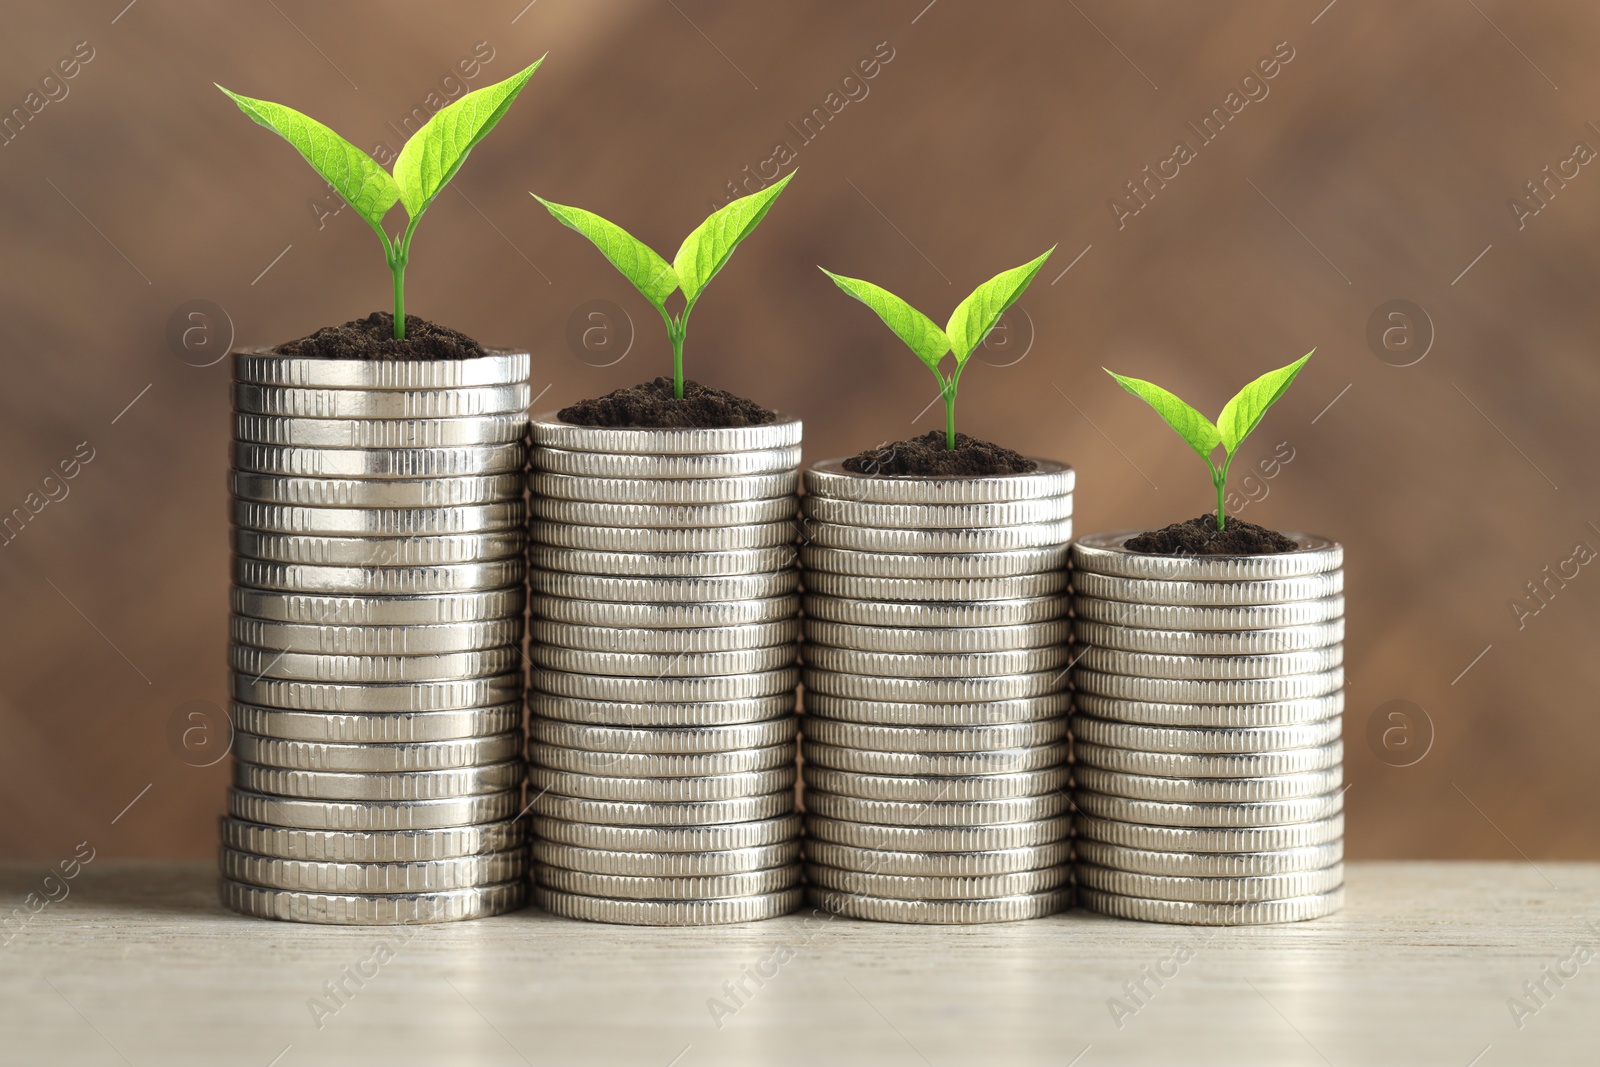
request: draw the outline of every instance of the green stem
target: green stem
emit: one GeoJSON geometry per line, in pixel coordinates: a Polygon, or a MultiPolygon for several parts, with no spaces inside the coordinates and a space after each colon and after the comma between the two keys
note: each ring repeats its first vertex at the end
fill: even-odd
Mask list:
{"type": "Polygon", "coordinates": [[[393,337],[397,340],[403,340],[405,336],[404,276],[406,264],[405,260],[401,259],[390,265],[393,276],[394,296],[394,310],[393,337]]]}
{"type": "Polygon", "coordinates": [[[954,414],[956,397],[954,392],[947,390],[945,395],[946,417],[946,449],[952,451],[956,449],[956,435],[954,414]]]}
{"type": "Polygon", "coordinates": [[[1225,512],[1224,508],[1225,488],[1229,470],[1231,466],[1232,455],[1228,454],[1220,470],[1212,465],[1212,475],[1217,497],[1217,530],[1222,532],[1225,528],[1225,512]]]}
{"type": "Polygon", "coordinates": [[[677,328],[671,330],[670,334],[673,350],[674,386],[674,396],[681,399],[684,394],[683,349],[686,330],[686,325],[680,321],[677,328]]]}

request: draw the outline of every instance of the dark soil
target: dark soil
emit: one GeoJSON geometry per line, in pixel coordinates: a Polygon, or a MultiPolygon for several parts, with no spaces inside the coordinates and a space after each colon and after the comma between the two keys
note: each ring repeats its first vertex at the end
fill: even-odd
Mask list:
{"type": "Polygon", "coordinates": [[[458,360],[481,357],[488,354],[479,343],[463,334],[410,314],[405,317],[406,339],[397,341],[393,337],[394,315],[390,312],[376,312],[363,319],[353,320],[342,325],[322,328],[309,336],[277,346],[272,352],[282,356],[329,359],[415,361],[458,360]]]}
{"type": "Polygon", "coordinates": [[[955,450],[947,449],[944,431],[934,430],[919,436],[866,451],[844,460],[843,466],[853,473],[922,476],[961,475],[999,475],[1031,473],[1037,469],[1037,463],[1010,449],[957,433],[955,450]]]}
{"type": "Polygon", "coordinates": [[[777,421],[777,413],[745,398],[685,379],[683,398],[674,397],[672,377],[663,376],[635,386],[617,390],[602,397],[584,400],[560,410],[557,416],[566,423],[589,426],[641,428],[720,428],[765,425],[777,421]]]}
{"type": "Polygon", "coordinates": [[[1210,513],[1156,530],[1148,531],[1124,542],[1124,547],[1140,553],[1177,556],[1232,555],[1236,556],[1269,554],[1292,551],[1299,548],[1295,541],[1276,531],[1237,519],[1227,519],[1225,529],[1219,532],[1216,527],[1216,514],[1210,513]]]}

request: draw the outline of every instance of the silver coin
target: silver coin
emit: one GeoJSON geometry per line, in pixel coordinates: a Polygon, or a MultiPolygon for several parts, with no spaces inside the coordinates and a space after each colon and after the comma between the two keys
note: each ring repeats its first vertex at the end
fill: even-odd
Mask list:
{"type": "Polygon", "coordinates": [[[846,722],[808,716],[803,729],[807,741],[826,745],[893,753],[938,753],[993,752],[1062,742],[1068,737],[1068,723],[1060,718],[1021,723],[959,727],[918,727],[846,722]]]}
{"type": "Polygon", "coordinates": [[[445,508],[473,505],[485,505],[521,499],[521,475],[513,474],[442,478],[360,480],[316,477],[291,477],[247,472],[233,471],[229,473],[229,491],[239,499],[279,505],[330,508],[445,508]]]}
{"type": "Polygon", "coordinates": [[[230,720],[235,730],[278,739],[311,742],[367,744],[372,743],[429,743],[496,735],[520,728],[523,716],[520,702],[465,710],[388,713],[352,713],[288,711],[234,702],[230,704],[230,720]]]}
{"type": "Polygon", "coordinates": [[[1105,868],[1148,875],[1190,878],[1231,878],[1303,873],[1322,870],[1340,862],[1343,857],[1343,841],[1264,852],[1234,853],[1179,853],[1132,848],[1081,838],[1074,843],[1075,861],[1105,868]]]}
{"type": "Polygon", "coordinates": [[[421,567],[329,567],[266,562],[235,557],[232,564],[233,580],[241,586],[262,590],[310,594],[397,595],[417,595],[431,593],[489,591],[520,584],[526,571],[525,561],[519,558],[474,563],[421,567]]]}
{"type": "Polygon", "coordinates": [[[1184,803],[1230,803],[1237,804],[1319,797],[1339,788],[1343,780],[1342,769],[1339,765],[1323,770],[1250,778],[1172,778],[1110,771],[1080,763],[1074,769],[1074,784],[1083,789],[1127,798],[1184,803]]]}
{"type": "Polygon", "coordinates": [[[801,443],[802,425],[800,420],[781,415],[772,423],[751,426],[706,428],[690,427],[641,428],[584,426],[561,421],[553,412],[531,418],[532,439],[539,446],[575,451],[653,455],[711,454],[756,451],[795,447],[801,443]]]}
{"type": "Polygon", "coordinates": [[[917,628],[871,626],[807,619],[804,627],[808,644],[866,651],[898,653],[951,654],[1010,651],[1065,644],[1073,626],[1068,620],[998,627],[927,627],[917,628]]]}
{"type": "Polygon", "coordinates": [[[529,515],[536,520],[563,523],[614,527],[705,528],[775,523],[793,520],[798,513],[799,501],[791,495],[769,499],[715,504],[687,505],[638,503],[631,504],[556,500],[536,496],[529,502],[529,515]]]}
{"type": "Polygon", "coordinates": [[[1080,788],[1073,791],[1073,802],[1080,812],[1095,818],[1157,826],[1232,829],[1271,827],[1324,820],[1343,812],[1343,791],[1312,797],[1250,803],[1187,803],[1140,800],[1093,792],[1080,788]]]}
{"type": "Polygon", "coordinates": [[[1072,721],[1072,733],[1077,742],[1109,746],[1148,753],[1201,754],[1271,754],[1277,751],[1314,748],[1338,741],[1342,733],[1342,723],[1338,716],[1317,722],[1278,726],[1233,728],[1219,727],[1186,728],[1142,725],[1076,715],[1072,721]]]}
{"type": "Polygon", "coordinates": [[[1082,619],[1077,619],[1073,628],[1078,644],[1136,652],[1181,655],[1223,655],[1230,656],[1293,652],[1327,648],[1343,641],[1345,630],[1344,620],[1340,618],[1326,623],[1261,630],[1206,631],[1177,631],[1109,625],[1082,619]]]}
{"type": "Polygon", "coordinates": [[[1080,666],[1073,670],[1073,683],[1079,692],[1114,698],[1162,703],[1238,704],[1280,702],[1327,696],[1343,689],[1344,673],[1342,667],[1316,673],[1243,680],[1181,680],[1123,676],[1085,669],[1080,666]]]}
{"type": "Polygon", "coordinates": [[[889,702],[957,703],[1009,700],[1045,695],[1063,690],[1066,685],[1066,670],[1060,670],[982,678],[923,679],[889,678],[837,673],[806,667],[801,673],[807,691],[862,700],[889,702]]]}
{"type": "Polygon", "coordinates": [[[479,651],[400,656],[330,655],[270,650],[234,645],[229,648],[229,661],[235,671],[261,679],[267,677],[311,681],[362,683],[387,683],[445,681],[502,675],[516,668],[521,658],[520,648],[506,647],[479,651]]]}
{"type": "Polygon", "coordinates": [[[236,526],[262,532],[302,535],[363,536],[390,537],[449,535],[521,529],[527,519],[526,505],[521,501],[447,508],[335,508],[290,506],[235,499],[230,502],[232,521],[236,526]]]}
{"type": "Polygon", "coordinates": [[[640,479],[697,479],[733,477],[793,470],[800,463],[801,451],[798,446],[750,451],[671,455],[634,454],[598,451],[571,451],[541,446],[532,450],[531,465],[537,471],[574,476],[640,479]]]}
{"type": "Polygon", "coordinates": [[[542,791],[529,800],[528,808],[537,816],[569,822],[613,827],[654,828],[702,828],[709,831],[722,824],[750,824],[789,815],[795,810],[795,790],[790,787],[772,793],[755,796],[743,796],[711,801],[659,802],[610,801],[568,796],[542,791]]]}
{"type": "Polygon", "coordinates": [[[435,419],[518,413],[525,410],[531,399],[531,390],[527,383],[442,389],[385,391],[358,389],[296,388],[236,383],[230,389],[234,408],[238,413],[313,419],[435,419]]]}
{"type": "Polygon", "coordinates": [[[665,505],[711,505],[764,500],[793,495],[800,478],[795,470],[777,472],[720,478],[668,479],[598,478],[534,471],[527,481],[529,492],[547,499],[597,503],[665,505]]]}
{"type": "Polygon", "coordinates": [[[1056,595],[982,602],[952,603],[874,601],[822,595],[808,591],[803,600],[806,618],[857,625],[909,628],[968,628],[1033,624],[1064,618],[1072,604],[1070,596],[1056,595]]]}
{"type": "Polygon", "coordinates": [[[302,741],[273,738],[240,731],[234,734],[234,755],[247,763],[286,769],[373,773],[451,769],[480,766],[514,759],[523,749],[522,731],[513,730],[503,734],[446,741],[403,743],[337,743],[302,741]]]}
{"type": "Polygon", "coordinates": [[[684,702],[617,702],[554,696],[533,692],[528,693],[528,707],[535,720],[548,719],[599,727],[638,728],[715,728],[769,721],[788,717],[794,712],[797,702],[794,691],[786,691],[772,696],[722,701],[684,702]]]}
{"type": "Polygon", "coordinates": [[[833,914],[870,921],[939,925],[963,925],[1014,922],[1046,917],[1066,908],[1072,899],[1072,891],[1066,887],[1033,894],[975,900],[936,901],[920,900],[898,900],[849,894],[812,886],[807,892],[807,898],[816,906],[833,914]]]}
{"type": "Polygon", "coordinates": [[[566,870],[558,867],[541,867],[537,874],[539,885],[555,890],[589,897],[649,901],[678,901],[735,899],[769,894],[797,887],[801,884],[803,868],[798,862],[793,864],[756,871],[706,876],[664,877],[606,874],[566,870]]]}
{"type": "Polygon", "coordinates": [[[756,722],[716,726],[664,727],[586,725],[536,717],[530,724],[528,734],[531,743],[600,752],[639,754],[688,755],[763,749],[773,745],[792,744],[796,738],[798,719],[793,715],[756,722]]]}
{"type": "Polygon", "coordinates": [[[1067,552],[1065,545],[1002,552],[973,554],[922,554],[863,552],[806,545],[801,550],[801,559],[807,571],[878,578],[951,580],[1009,578],[1063,570],[1067,552]]]}
{"type": "Polygon", "coordinates": [[[1080,619],[1121,626],[1182,631],[1207,630],[1259,630],[1326,623],[1343,617],[1345,603],[1342,595],[1320,599],[1273,604],[1220,607],[1185,606],[1148,603],[1132,603],[1078,595],[1072,598],[1074,614],[1080,619]]]}
{"type": "Polygon", "coordinates": [[[1013,600],[1046,596],[1058,593],[1067,588],[1068,576],[1065,570],[1005,578],[945,579],[875,578],[808,571],[805,576],[806,593],[872,601],[972,601],[1013,600]]]}
{"type": "Polygon", "coordinates": [[[531,866],[525,846],[514,850],[484,855],[401,863],[343,863],[258,856],[224,848],[220,858],[221,871],[226,880],[273,889],[320,893],[387,894],[427,893],[498,884],[526,877],[531,866]]]}
{"type": "Polygon", "coordinates": [[[1069,776],[1068,768],[1064,766],[1029,771],[964,777],[949,776],[923,777],[872,775],[818,767],[807,764],[802,771],[808,795],[812,789],[867,799],[919,802],[952,802],[1004,799],[1037,795],[1066,787],[1069,776]]]}
{"type": "Polygon", "coordinates": [[[562,917],[614,924],[650,926],[700,926],[742,923],[776,918],[794,911],[805,900],[805,891],[798,886],[768,894],[699,901],[621,900],[572,894],[542,886],[533,886],[532,898],[540,908],[562,917]]]}
{"type": "Polygon", "coordinates": [[[555,770],[629,778],[689,778],[761,771],[793,765],[797,747],[793,740],[773,745],[729,751],[681,754],[615,751],[597,751],[535,743],[528,745],[528,759],[536,766],[555,770]]]}
{"type": "Polygon", "coordinates": [[[402,713],[475,711],[519,699],[524,682],[519,672],[487,678],[438,682],[391,684],[340,684],[282,680],[233,674],[231,681],[232,698],[244,704],[299,712],[402,713]]]}
{"type": "Polygon", "coordinates": [[[811,812],[805,819],[807,837],[813,842],[827,842],[861,849],[911,853],[934,852],[978,853],[1044,846],[1066,841],[1071,835],[1071,816],[1064,814],[1045,819],[996,825],[958,826],[888,826],[832,819],[811,812]]]}
{"type": "Polygon", "coordinates": [[[601,652],[668,655],[735,651],[793,645],[800,635],[801,624],[799,619],[786,619],[781,621],[733,626],[672,629],[620,628],[610,626],[580,625],[544,620],[534,620],[528,629],[532,644],[601,652]]]}
{"type": "Polygon", "coordinates": [[[1034,472],[999,475],[916,475],[862,474],[845,469],[843,458],[816,462],[804,472],[807,494],[851,501],[911,504],[960,504],[1009,502],[1061,496],[1073,492],[1076,474],[1071,467],[1045,460],[1037,460],[1034,472]]]}
{"type": "Polygon", "coordinates": [[[1345,817],[1341,814],[1309,822],[1264,827],[1212,828],[1150,826],[1097,818],[1079,813],[1074,821],[1079,846],[1086,841],[1101,842],[1127,849],[1178,857],[1186,855],[1196,863],[1206,862],[1200,855],[1268,853],[1285,850],[1342,844],[1345,817]]]}
{"type": "Polygon", "coordinates": [[[344,537],[266,533],[235,527],[231,532],[233,550],[243,557],[281,563],[326,566],[432,566],[495,560],[521,555],[526,549],[526,538],[519,529],[488,533],[410,537],[344,537]]]}
{"type": "Polygon", "coordinates": [[[746,650],[692,653],[632,653],[584,651],[537,645],[530,649],[529,658],[533,665],[549,669],[597,675],[660,678],[692,678],[765,672],[793,666],[798,654],[798,647],[793,644],[746,650]]]}
{"type": "Polygon", "coordinates": [[[675,877],[699,877],[764,870],[796,863],[800,857],[800,842],[796,839],[774,844],[722,851],[694,852],[658,852],[612,851],[572,846],[546,840],[536,840],[531,847],[534,857],[539,864],[592,873],[666,878],[675,877]]]}
{"type": "Polygon", "coordinates": [[[509,760],[497,764],[444,770],[388,773],[362,773],[289,770],[234,761],[234,784],[241,790],[280,797],[322,800],[381,801],[414,801],[447,800],[498,793],[513,789],[523,780],[524,768],[521,760],[509,760]]]}
{"type": "Polygon", "coordinates": [[[906,852],[858,848],[809,838],[804,845],[808,865],[822,865],[841,869],[888,875],[935,877],[965,877],[1002,874],[1068,865],[1070,858],[1070,845],[1065,839],[1046,845],[978,852],[906,852]]]}
{"type": "Polygon", "coordinates": [[[960,727],[1033,722],[1061,717],[1071,705],[1071,695],[1064,692],[1021,699],[941,704],[875,701],[836,697],[808,690],[805,697],[807,717],[813,719],[824,718],[848,722],[887,726],[960,727]]]}
{"type": "Polygon", "coordinates": [[[695,603],[740,601],[776,597],[792,593],[799,588],[799,573],[797,568],[773,573],[695,578],[631,578],[561,573],[536,570],[529,575],[529,588],[535,594],[593,601],[633,603],[695,603]]]}
{"type": "Polygon", "coordinates": [[[490,446],[522,442],[527,432],[527,416],[520,413],[459,418],[388,420],[306,418],[234,414],[234,438],[240,442],[291,447],[347,449],[398,449],[490,446]]]}
{"type": "Polygon", "coordinates": [[[972,529],[920,529],[880,528],[808,520],[805,526],[805,542],[812,545],[843,550],[921,555],[950,553],[957,554],[977,554],[1065,546],[1072,538],[1072,521],[1067,520],[972,529]]]}
{"type": "Polygon", "coordinates": [[[349,894],[324,894],[274,890],[223,880],[221,887],[222,905],[233,911],[256,918],[337,925],[410,925],[482,918],[517,910],[526,904],[529,890],[525,879],[501,884],[425,894],[393,894],[364,896],[349,894]]]}
{"type": "Polygon", "coordinates": [[[1250,903],[1324,894],[1343,886],[1344,872],[1342,863],[1321,870],[1243,877],[1186,877],[1142,874],[1101,867],[1081,862],[1075,866],[1075,877],[1078,885],[1103,892],[1154,899],[1176,900],[1200,903],[1250,903]]]}
{"type": "Polygon", "coordinates": [[[1312,920],[1333,914],[1342,908],[1344,901],[1343,887],[1325,894],[1280,900],[1238,904],[1199,903],[1153,900],[1102,892],[1081,886],[1077,893],[1079,903],[1085,908],[1119,918],[1170,924],[1224,926],[1262,925],[1312,920]]]}
{"type": "Polygon", "coordinates": [[[834,746],[806,740],[801,747],[807,765],[872,775],[921,776],[965,776],[1026,771],[1064,765],[1070,746],[1064,741],[1022,748],[944,753],[882,751],[834,746]]]}
{"type": "Polygon", "coordinates": [[[881,899],[913,901],[971,900],[1045,892],[1065,886],[1071,878],[1071,869],[1066,865],[1030,871],[964,876],[909,876],[848,870],[810,863],[806,871],[809,884],[819,888],[881,899]]]}
{"type": "Polygon", "coordinates": [[[1084,596],[1142,604],[1217,607],[1277,605],[1298,601],[1317,600],[1340,594],[1343,590],[1343,571],[1337,570],[1292,578],[1231,581],[1176,581],[1119,578],[1082,571],[1072,572],[1072,583],[1075,592],[1084,596]]]}
{"type": "Polygon", "coordinates": [[[676,702],[695,703],[729,701],[774,695],[794,690],[799,678],[799,670],[788,668],[756,674],[693,678],[636,678],[596,676],[549,670],[535,667],[528,672],[531,686],[540,693],[584,699],[623,702],[676,702]]]}
{"type": "MultiPolygon", "coordinates": [[[[911,802],[862,799],[808,788],[804,797],[808,816],[869,826],[875,831],[892,832],[888,828],[968,830],[1001,833],[1002,826],[1047,821],[1069,811],[1070,801],[1065,791],[1058,790],[1031,796],[959,802],[911,802]]],[[[922,850],[939,851],[931,845],[922,850]]]]}
{"type": "Polygon", "coordinates": [[[267,475],[343,479],[393,479],[450,478],[522,472],[526,458],[524,448],[517,442],[478,447],[407,449],[327,449],[234,442],[232,450],[233,465],[237,470],[267,475]]]}
{"type": "Polygon", "coordinates": [[[1077,762],[1091,767],[1131,774],[1179,778],[1257,778],[1325,770],[1339,766],[1342,760],[1343,746],[1340,740],[1316,747],[1243,754],[1185,754],[1134,750],[1097,745],[1078,738],[1073,749],[1077,762]]]}
{"type": "Polygon", "coordinates": [[[805,497],[803,511],[811,521],[886,529],[967,529],[1058,522],[1073,516],[1073,503],[1071,494],[1040,499],[995,503],[944,504],[910,504],[876,503],[816,496],[805,497]]]}
{"type": "Polygon", "coordinates": [[[921,679],[944,678],[983,678],[1063,669],[1072,662],[1072,650],[1066,644],[1008,651],[953,653],[906,653],[872,652],[808,643],[803,650],[806,665],[820,670],[884,677],[921,679]]]}
{"type": "Polygon", "coordinates": [[[272,622],[235,615],[230,618],[230,637],[236,642],[262,649],[284,649],[333,655],[376,655],[399,656],[478,651],[520,643],[523,629],[521,618],[421,626],[346,626],[272,622]]]}
{"type": "Polygon", "coordinates": [[[1200,704],[1140,701],[1102,697],[1081,692],[1075,695],[1075,705],[1080,712],[1124,723],[1192,728],[1245,728],[1287,726],[1323,722],[1343,712],[1345,700],[1343,691],[1320,697],[1254,704],[1200,704]]]}
{"type": "Polygon", "coordinates": [[[486,591],[402,596],[343,596],[234,589],[229,592],[235,614],[266,621],[322,626],[407,626],[448,625],[520,618],[525,602],[525,591],[516,587],[486,591]]]}
{"type": "Polygon", "coordinates": [[[767,819],[701,826],[621,826],[569,821],[539,816],[532,817],[533,831],[543,840],[565,845],[612,852],[689,853],[716,852],[775,845],[799,839],[802,822],[799,814],[790,813],[767,819]]]}
{"type": "Polygon", "coordinates": [[[1079,538],[1073,548],[1073,564],[1076,570],[1135,579],[1204,581],[1225,582],[1291,578],[1333,571],[1342,567],[1343,547],[1326,538],[1300,533],[1285,534],[1299,546],[1294,551],[1238,556],[1159,555],[1128,550],[1123,543],[1143,531],[1119,531],[1094,534],[1079,538]]]}
{"type": "Polygon", "coordinates": [[[530,564],[537,569],[619,577],[703,577],[749,575],[785,570],[795,567],[798,556],[794,546],[782,545],[771,548],[692,553],[623,553],[557,548],[536,545],[529,550],[530,564]]]}
{"type": "Polygon", "coordinates": [[[288,387],[384,390],[444,389],[525,383],[531,366],[530,353],[506,349],[485,349],[485,355],[463,359],[397,360],[330,359],[282,356],[262,347],[235,350],[232,361],[235,381],[288,387]]]}
{"type": "Polygon", "coordinates": [[[342,831],[389,831],[433,829],[502,822],[517,815],[522,807],[520,790],[438,800],[414,801],[337,801],[269,796],[234,788],[228,792],[228,814],[243,821],[296,829],[342,831]]]}
{"type": "Polygon", "coordinates": [[[425,830],[375,831],[328,831],[274,827],[226,817],[220,819],[222,846],[256,855],[284,859],[345,863],[400,863],[442,860],[519,849],[527,840],[527,823],[513,819],[495,823],[425,830]]]}
{"type": "Polygon", "coordinates": [[[579,600],[558,596],[536,595],[529,602],[535,618],[581,625],[608,626],[627,629],[695,629],[719,626],[738,626],[792,619],[799,611],[801,599],[796,593],[782,596],[722,602],[673,604],[665,603],[631,603],[579,600]]]}
{"type": "Polygon", "coordinates": [[[797,523],[791,519],[772,522],[708,528],[627,528],[578,525],[537,520],[530,524],[529,537],[535,543],[549,546],[592,551],[635,553],[720,552],[767,548],[795,544],[798,532],[797,523]]]}
{"type": "Polygon", "coordinates": [[[1253,655],[1201,656],[1132,652],[1111,648],[1087,647],[1080,650],[1078,663],[1081,669],[1140,677],[1182,680],[1229,680],[1264,679],[1325,672],[1343,664],[1342,644],[1321,649],[1253,655]]]}
{"type": "Polygon", "coordinates": [[[528,770],[529,787],[534,791],[545,790],[565,796],[601,800],[633,802],[676,803],[719,800],[760,796],[792,788],[797,775],[792,764],[758,771],[694,777],[666,778],[621,777],[563,771],[534,766],[528,770]]]}

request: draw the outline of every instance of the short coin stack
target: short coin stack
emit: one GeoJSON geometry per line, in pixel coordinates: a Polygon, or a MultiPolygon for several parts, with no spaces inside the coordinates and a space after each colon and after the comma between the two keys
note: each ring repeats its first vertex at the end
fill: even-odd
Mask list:
{"type": "Polygon", "coordinates": [[[525,551],[524,467],[529,355],[515,351],[429,362],[287,358],[262,351],[235,353],[233,470],[232,709],[236,779],[222,827],[223,903],[248,915],[293,921],[360,924],[434,922],[501,914],[525,903],[528,856],[518,816],[523,778],[521,710],[525,551]]]}
{"type": "Polygon", "coordinates": [[[1071,530],[1073,470],[1042,461],[1036,473],[986,477],[919,477],[857,474],[830,460],[806,471],[805,608],[803,758],[807,875],[813,902],[838,914],[871,920],[951,924],[1011,921],[1048,915],[1067,905],[1069,894],[1067,553],[1071,530]]]}
{"type": "Polygon", "coordinates": [[[798,610],[795,521],[801,425],[796,419],[748,427],[639,429],[579,426],[548,417],[534,419],[530,482],[531,660],[529,764],[537,903],[556,914],[595,921],[645,925],[700,925],[749,921],[785,914],[800,904],[799,817],[794,813],[798,610]]]}
{"type": "Polygon", "coordinates": [[[1132,531],[1086,537],[1072,547],[1075,633],[1074,800],[1078,810],[1075,875],[1080,904],[1119,917],[1170,923],[1241,925],[1305,920],[1329,914],[1342,906],[1342,548],[1323,538],[1290,533],[1300,547],[1292,552],[1251,556],[1166,556],[1137,553],[1122,547],[1132,531]]]}

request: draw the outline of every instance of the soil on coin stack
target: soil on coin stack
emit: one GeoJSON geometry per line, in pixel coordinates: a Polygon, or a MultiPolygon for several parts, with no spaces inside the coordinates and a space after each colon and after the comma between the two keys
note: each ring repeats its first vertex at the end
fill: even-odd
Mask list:
{"type": "Polygon", "coordinates": [[[644,428],[722,428],[766,425],[777,421],[777,413],[745,398],[686,379],[682,398],[674,396],[672,377],[663,376],[648,382],[615,391],[604,396],[580,401],[559,411],[558,418],[570,424],[601,427],[644,428]]]}
{"type": "Polygon", "coordinates": [[[1279,532],[1237,519],[1227,519],[1224,531],[1216,529],[1216,514],[1205,514],[1195,518],[1143,533],[1124,542],[1124,547],[1140,553],[1177,556],[1208,555],[1224,555],[1235,556],[1269,554],[1293,551],[1298,547],[1296,542],[1279,532]]]}
{"type": "Polygon", "coordinates": [[[1037,469],[1037,463],[1014,451],[992,443],[956,433],[956,449],[947,449],[945,431],[933,430],[925,434],[862,452],[845,460],[843,466],[853,473],[920,476],[938,476],[955,475],[984,476],[1031,473],[1037,469]]]}
{"type": "Polygon", "coordinates": [[[325,327],[307,337],[281,344],[272,350],[277,355],[304,358],[386,361],[422,361],[459,360],[482,357],[488,354],[479,343],[466,335],[413,315],[405,316],[406,338],[400,341],[393,338],[393,313],[381,311],[337,326],[325,327]]]}

